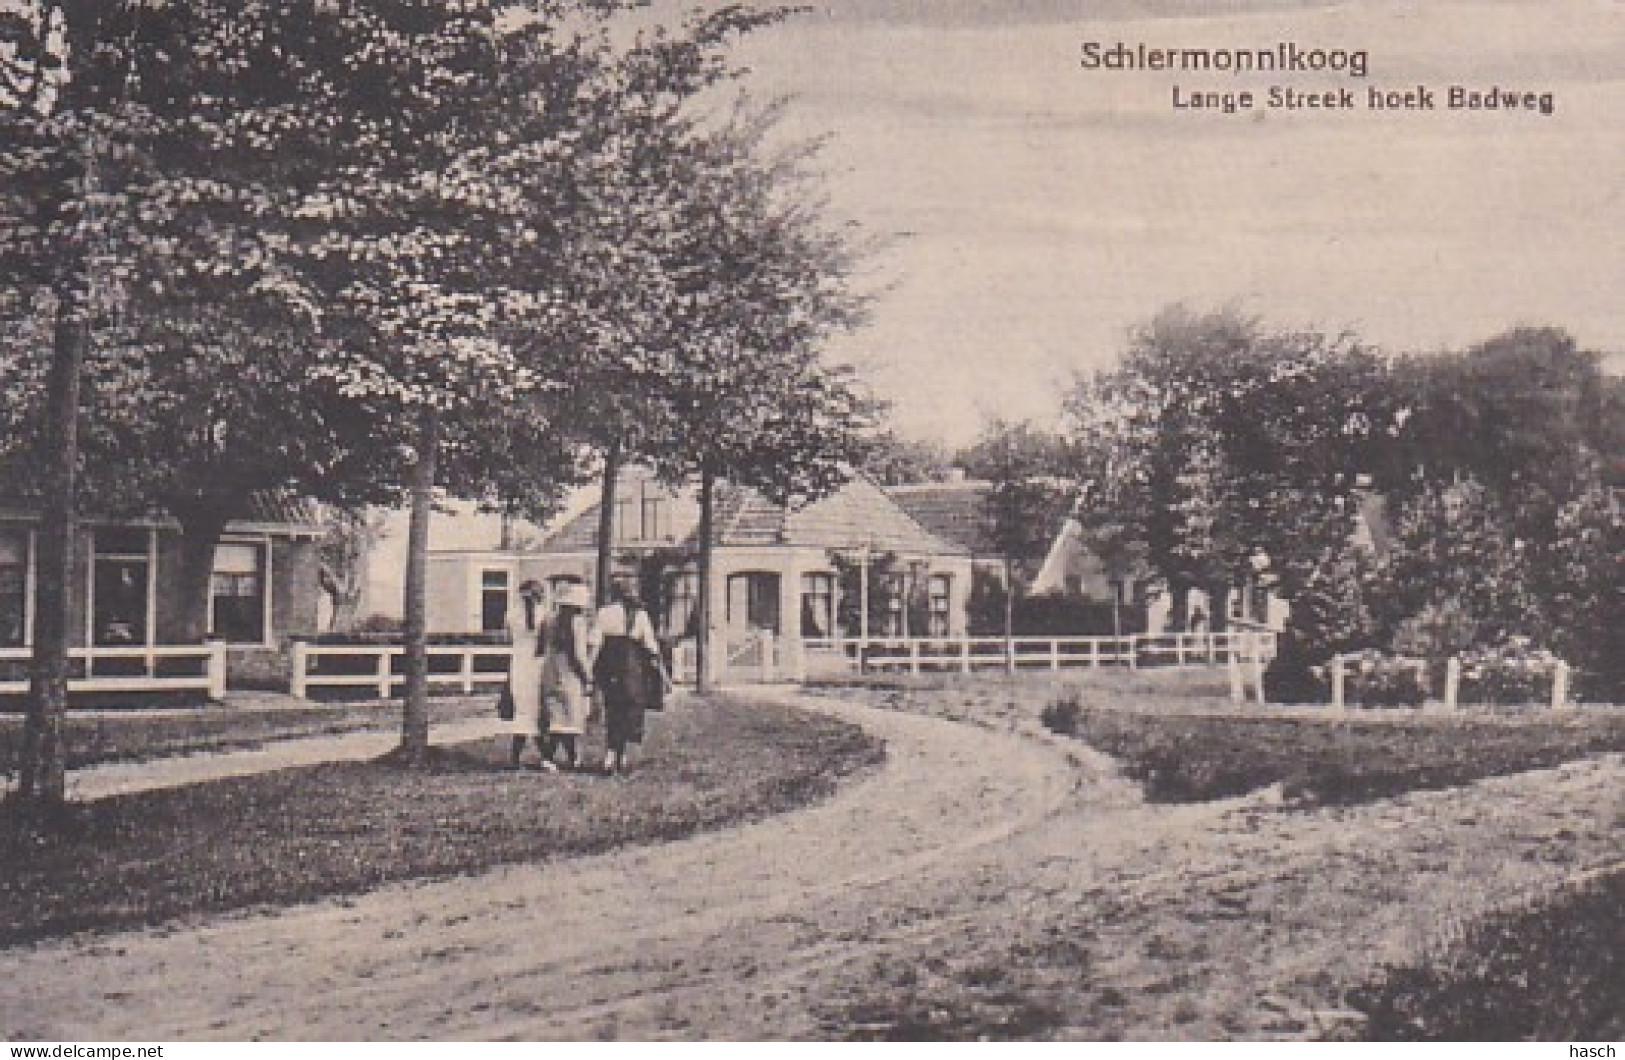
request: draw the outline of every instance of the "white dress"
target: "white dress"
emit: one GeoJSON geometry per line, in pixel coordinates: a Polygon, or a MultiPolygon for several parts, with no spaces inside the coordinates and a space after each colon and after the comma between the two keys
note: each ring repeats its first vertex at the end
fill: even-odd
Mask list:
{"type": "Polygon", "coordinates": [[[538,653],[538,639],[542,616],[540,603],[533,611],[528,622],[524,600],[517,600],[506,616],[506,624],[513,650],[509,671],[509,679],[515,706],[514,718],[509,723],[509,730],[513,735],[534,736],[545,734],[542,725],[542,679],[543,659],[538,653]]]}

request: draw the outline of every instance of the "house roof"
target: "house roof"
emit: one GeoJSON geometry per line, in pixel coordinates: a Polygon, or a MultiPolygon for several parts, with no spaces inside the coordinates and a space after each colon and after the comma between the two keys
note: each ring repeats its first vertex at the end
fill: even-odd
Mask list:
{"type": "Polygon", "coordinates": [[[889,487],[888,492],[898,505],[931,533],[974,555],[998,555],[999,549],[992,539],[992,529],[985,515],[985,503],[992,484],[978,479],[889,487]]]}
{"type": "MultiPolygon", "coordinates": [[[[832,495],[798,509],[775,503],[754,489],[724,485],[719,489],[714,517],[713,542],[716,547],[753,547],[776,546],[846,550],[864,548],[907,555],[960,555],[968,551],[951,540],[932,534],[868,477],[860,474],[832,495]]],[[[584,553],[595,549],[599,510],[596,504],[561,527],[544,545],[544,553],[584,553]]],[[[678,544],[693,546],[697,532],[690,528],[678,544]]]]}
{"type": "MultiPolygon", "coordinates": [[[[312,535],[322,532],[322,519],[320,506],[312,500],[286,491],[269,490],[252,493],[243,511],[226,525],[228,530],[244,531],[249,530],[297,535],[312,535]]],[[[176,524],[172,517],[162,512],[123,516],[118,516],[92,510],[81,513],[81,520],[87,523],[115,524],[164,528],[173,528],[176,524]]],[[[32,523],[39,518],[38,508],[27,502],[13,504],[0,501],[0,514],[7,518],[32,523]]]]}
{"type": "Polygon", "coordinates": [[[258,491],[251,496],[244,514],[236,522],[258,525],[284,527],[305,532],[318,530],[322,522],[319,506],[311,499],[283,491],[258,491]]]}

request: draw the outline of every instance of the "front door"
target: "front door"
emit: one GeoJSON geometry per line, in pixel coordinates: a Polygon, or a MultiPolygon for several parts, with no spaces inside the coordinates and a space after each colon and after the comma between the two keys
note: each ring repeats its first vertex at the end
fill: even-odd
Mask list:
{"type": "Polygon", "coordinates": [[[777,673],[780,627],[780,575],[774,572],[741,572],[729,576],[727,587],[727,672],[730,680],[769,680],[777,673]]]}

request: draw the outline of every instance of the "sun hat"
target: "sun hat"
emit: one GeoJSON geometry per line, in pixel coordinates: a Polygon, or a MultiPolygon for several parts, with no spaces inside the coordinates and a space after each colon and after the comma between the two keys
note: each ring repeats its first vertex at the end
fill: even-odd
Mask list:
{"type": "Polygon", "coordinates": [[[558,601],[561,606],[570,606],[585,609],[591,606],[591,598],[587,586],[581,583],[572,583],[564,586],[560,591],[558,601]]]}

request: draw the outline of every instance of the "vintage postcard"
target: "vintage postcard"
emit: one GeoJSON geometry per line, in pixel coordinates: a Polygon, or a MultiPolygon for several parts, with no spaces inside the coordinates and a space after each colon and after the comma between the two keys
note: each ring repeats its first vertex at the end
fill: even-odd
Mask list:
{"type": "Polygon", "coordinates": [[[23,261],[60,220],[50,270],[6,272],[0,503],[0,839],[0,1038],[22,1045],[220,1041],[1548,1041],[1607,1057],[1620,1037],[1625,575],[1625,5],[1614,0],[817,0],[794,12],[661,0],[615,16],[603,54],[507,46],[550,15],[406,19],[391,4],[235,6],[215,38],[166,5],[189,61],[130,31],[101,43],[130,69],[99,97],[40,59],[75,37],[76,4],[0,4],[7,118],[0,261],[23,261]],[[304,38],[252,21],[274,7],[311,19],[304,38]],[[28,198],[50,163],[73,176],[58,198],[28,198]],[[288,83],[233,80],[277,55],[288,83]],[[77,401],[79,436],[40,424],[77,401]],[[72,524],[52,497],[78,474],[72,524]]]}

